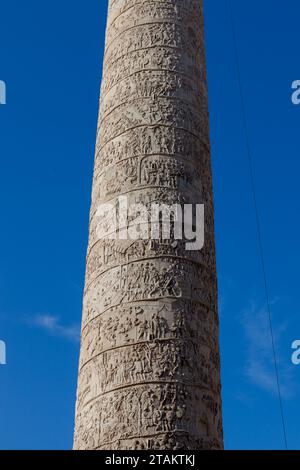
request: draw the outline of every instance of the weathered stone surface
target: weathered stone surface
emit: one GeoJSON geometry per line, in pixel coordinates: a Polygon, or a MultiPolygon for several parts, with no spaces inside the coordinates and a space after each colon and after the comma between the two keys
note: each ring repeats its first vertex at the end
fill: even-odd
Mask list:
{"type": "Polygon", "coordinates": [[[110,0],[109,5],[103,78],[102,82],[90,221],[90,231],[84,297],[74,445],[74,449],[219,449],[223,447],[220,383],[220,366],[218,336],[217,291],[214,234],[212,185],[210,158],[202,0],[110,0]],[[201,251],[186,251],[184,240],[110,240],[97,234],[97,206],[104,203],[116,205],[119,195],[126,195],[130,203],[200,204],[205,204],[205,245],[201,251]]]}

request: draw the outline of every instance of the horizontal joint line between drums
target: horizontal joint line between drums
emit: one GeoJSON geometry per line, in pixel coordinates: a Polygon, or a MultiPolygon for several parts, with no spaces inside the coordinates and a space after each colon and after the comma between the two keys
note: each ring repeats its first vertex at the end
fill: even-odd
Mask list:
{"type": "MultiPolygon", "coordinates": [[[[148,123],[144,124],[142,124],[126,128],[126,129],[118,134],[115,135],[109,139],[99,148],[98,153],[101,152],[106,145],[114,140],[119,137],[120,137],[130,131],[137,129],[146,127],[147,128],[166,127],[164,128],[180,130],[187,133],[191,135],[197,139],[205,146],[210,150],[210,148],[209,144],[204,141],[201,137],[187,129],[180,127],[167,124],[157,123],[154,124],[148,123]]],[[[101,130],[99,127],[97,130],[97,141],[101,130]]]]}
{"type": "Polygon", "coordinates": [[[186,49],[182,48],[182,47],[166,45],[157,45],[153,46],[150,46],[141,48],[126,52],[126,53],[121,55],[114,60],[112,61],[104,61],[103,68],[103,76],[106,75],[112,65],[113,65],[118,61],[126,57],[130,54],[143,51],[148,50],[163,48],[179,51],[186,52],[186,49]],[[108,67],[107,65],[108,62],[108,67]]]}
{"type": "Polygon", "coordinates": [[[205,386],[199,383],[190,383],[182,381],[177,380],[171,381],[173,380],[168,380],[164,381],[143,381],[128,385],[124,385],[110,390],[105,392],[101,393],[95,397],[89,400],[83,405],[80,407],[84,409],[87,406],[96,401],[100,398],[109,394],[113,393],[117,391],[125,390],[127,389],[140,387],[144,385],[159,385],[163,386],[168,385],[172,385],[176,386],[179,385],[184,387],[193,388],[200,390],[206,391],[212,394],[218,394],[218,391],[215,391],[210,388],[205,386]]]}
{"type": "Polygon", "coordinates": [[[206,304],[203,302],[192,299],[185,297],[176,298],[168,296],[158,298],[154,299],[146,299],[132,300],[114,305],[111,306],[105,309],[100,313],[96,315],[91,319],[85,323],[83,325],[82,329],[82,333],[83,333],[90,323],[95,320],[102,316],[107,312],[112,309],[117,308],[120,306],[134,304],[138,303],[139,304],[143,302],[155,302],[168,299],[169,300],[183,300],[196,303],[199,304],[205,308],[209,310],[211,309],[211,305],[206,304]]]}
{"type": "MultiPolygon", "coordinates": [[[[144,345],[149,345],[151,344],[156,346],[159,343],[173,343],[171,342],[185,343],[188,339],[190,342],[190,337],[184,336],[180,338],[159,338],[152,340],[148,340],[133,342],[126,344],[124,344],[106,349],[100,352],[89,359],[84,363],[80,365],[79,372],[81,372],[85,367],[96,359],[108,352],[116,351],[120,349],[127,348],[131,348],[135,346],[144,345]]],[[[214,346],[198,342],[197,344],[200,346],[204,346],[212,350],[214,346]]]]}
{"type": "Polygon", "coordinates": [[[103,102],[106,97],[114,87],[120,84],[129,78],[139,73],[146,72],[165,72],[172,73],[175,75],[180,75],[185,77],[192,81],[196,84],[199,84],[199,82],[195,80],[194,76],[188,74],[184,72],[175,70],[160,68],[162,69],[153,68],[155,69],[139,69],[136,71],[124,77],[117,82],[108,89],[105,93],[101,94],[100,99],[100,103],[103,102]]]}

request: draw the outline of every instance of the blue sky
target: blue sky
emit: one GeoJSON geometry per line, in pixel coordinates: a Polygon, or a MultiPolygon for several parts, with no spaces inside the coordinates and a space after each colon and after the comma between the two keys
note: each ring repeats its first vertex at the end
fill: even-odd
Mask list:
{"type": "MultiPolygon", "coordinates": [[[[7,83],[7,106],[0,106],[0,193],[1,228],[0,237],[0,339],[7,343],[7,366],[0,366],[0,449],[71,449],[72,439],[83,282],[94,149],[106,14],[106,0],[72,0],[44,2],[29,0],[25,2],[5,2],[1,5],[0,48],[0,79],[7,83]]],[[[225,444],[227,449],[282,449],[283,441],[267,318],[247,160],[228,4],[227,0],[205,0],[206,34],[216,218],[216,227],[220,304],[222,371],[225,444]]],[[[300,4],[298,0],[232,0],[236,25],[242,80],[261,221],[287,429],[290,448],[300,449],[299,410],[300,367],[291,365],[291,343],[300,337],[299,254],[299,138],[300,108],[291,104],[291,82],[300,78],[299,51],[299,30],[300,4]]]]}

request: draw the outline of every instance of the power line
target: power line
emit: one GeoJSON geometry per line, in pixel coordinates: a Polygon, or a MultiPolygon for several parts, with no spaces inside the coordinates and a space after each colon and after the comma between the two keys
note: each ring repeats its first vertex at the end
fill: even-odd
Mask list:
{"type": "Polygon", "coordinates": [[[275,343],[271,309],[269,292],[267,278],[262,236],[258,204],[253,167],[253,161],[250,149],[250,142],[247,123],[245,102],[243,95],[240,64],[237,43],[235,27],[232,4],[231,0],[228,0],[229,4],[230,16],[232,31],[235,53],[238,80],[242,115],[246,144],[247,155],[249,167],[252,193],[255,213],[259,250],[261,262],[264,284],[265,293],[268,315],[269,324],[272,348],[277,387],[281,418],[283,431],[284,443],[286,450],[288,450],[288,446],[286,425],[283,407],[283,402],[279,377],[279,371],[275,343]]]}

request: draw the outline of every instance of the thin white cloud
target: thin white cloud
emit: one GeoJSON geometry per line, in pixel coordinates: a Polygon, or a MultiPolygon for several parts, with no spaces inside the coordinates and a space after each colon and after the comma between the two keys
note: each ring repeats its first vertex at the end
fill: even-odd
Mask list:
{"type": "MultiPolygon", "coordinates": [[[[266,309],[252,302],[249,308],[242,314],[242,322],[247,341],[246,346],[246,351],[247,357],[244,369],[244,374],[251,383],[271,394],[278,394],[271,335],[268,313],[266,309]]],[[[277,322],[275,327],[273,326],[277,362],[279,373],[279,381],[283,398],[291,398],[295,392],[293,381],[292,370],[291,364],[282,361],[281,355],[279,353],[282,333],[286,330],[287,325],[282,322],[279,326],[277,322]]]]}
{"type": "Polygon", "coordinates": [[[80,338],[80,326],[77,324],[66,326],[61,323],[59,317],[46,314],[41,314],[33,317],[31,323],[32,325],[40,328],[55,336],[61,337],[71,341],[77,342],[80,338]]]}

